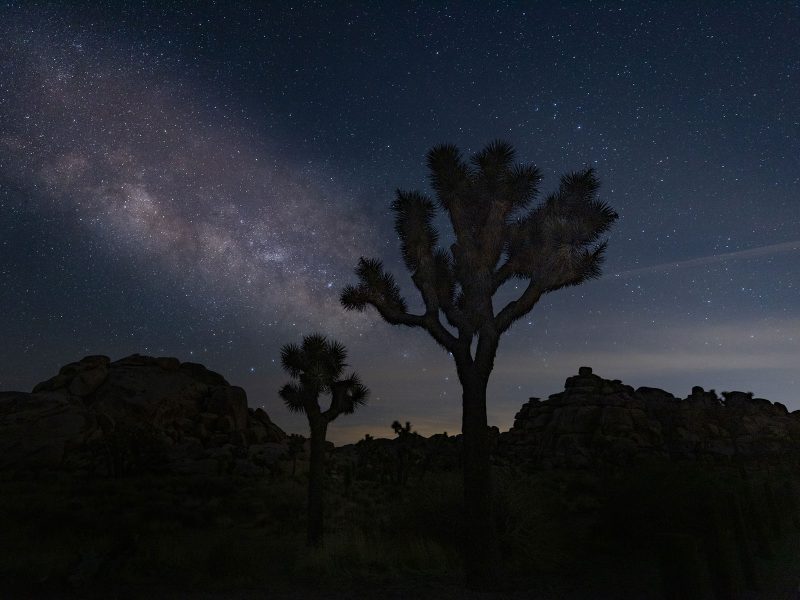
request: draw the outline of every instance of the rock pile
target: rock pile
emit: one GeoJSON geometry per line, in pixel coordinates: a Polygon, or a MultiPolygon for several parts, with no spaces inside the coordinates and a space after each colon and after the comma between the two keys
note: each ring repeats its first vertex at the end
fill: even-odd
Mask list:
{"type": "Polygon", "coordinates": [[[800,455],[800,411],[789,413],[785,406],[741,392],[724,392],[722,400],[713,392],[696,386],[688,398],[680,399],[661,389],[644,387],[636,389],[617,380],[607,380],[595,375],[590,367],[581,367],[578,375],[567,378],[564,391],[550,396],[545,402],[533,397],[521,408],[510,431],[501,434],[499,453],[511,459],[545,467],[584,467],[608,464],[624,464],[643,458],[660,458],[717,461],[736,459],[762,461],[781,460],[800,455]]]}
{"type": "Polygon", "coordinates": [[[222,376],[197,363],[181,362],[175,358],[155,358],[136,354],[114,362],[105,356],[90,356],[62,367],[57,375],[35,386],[32,393],[0,392],[0,473],[27,476],[43,472],[62,472],[114,476],[143,471],[255,474],[276,460],[286,449],[286,434],[274,424],[262,409],[249,409],[244,389],[229,384],[222,376]]]}

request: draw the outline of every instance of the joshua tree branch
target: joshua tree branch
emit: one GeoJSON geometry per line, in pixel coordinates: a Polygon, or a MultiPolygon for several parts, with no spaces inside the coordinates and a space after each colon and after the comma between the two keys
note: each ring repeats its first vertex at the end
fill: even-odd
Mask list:
{"type": "Polygon", "coordinates": [[[466,317],[463,312],[451,304],[441,307],[449,323],[454,327],[460,330],[468,327],[468,323],[466,317]]]}
{"type": "Polygon", "coordinates": [[[481,329],[475,353],[475,363],[479,368],[487,379],[493,367],[494,360],[499,343],[500,333],[496,328],[493,322],[489,321],[481,329]]]}
{"type": "Polygon", "coordinates": [[[417,315],[402,311],[393,306],[378,299],[372,298],[366,302],[374,306],[384,320],[391,324],[399,324],[411,327],[420,327],[425,329],[437,342],[448,350],[452,352],[458,340],[444,326],[441,322],[438,315],[438,310],[434,313],[428,312],[422,315],[417,315]]]}
{"type": "MultiPolygon", "coordinates": [[[[433,275],[424,276],[418,271],[412,276],[412,280],[420,292],[426,307],[426,317],[432,315],[446,333],[448,332],[439,321],[438,313],[441,310],[450,324],[459,329],[466,326],[467,323],[465,315],[451,301],[447,300],[441,301],[436,292],[435,286],[431,280],[433,275]]],[[[426,274],[432,273],[427,271],[426,274]]]]}
{"type": "Polygon", "coordinates": [[[456,337],[446,329],[439,319],[438,313],[434,314],[429,313],[424,316],[424,327],[429,333],[438,343],[449,351],[453,352],[458,341],[456,337]]]}
{"type": "Polygon", "coordinates": [[[422,296],[426,309],[426,314],[433,313],[438,313],[439,309],[439,299],[434,286],[432,270],[430,268],[430,264],[423,263],[412,276],[412,280],[422,296]]]}
{"type": "Polygon", "coordinates": [[[542,286],[540,281],[532,280],[526,289],[519,298],[508,303],[496,316],[494,320],[497,333],[499,335],[505,332],[511,325],[515,321],[531,311],[533,307],[547,290],[547,288],[542,286]]]}
{"type": "Polygon", "coordinates": [[[391,324],[399,324],[414,327],[423,327],[425,315],[414,315],[383,302],[377,299],[370,299],[367,303],[373,305],[384,320],[391,324]]]}
{"type": "Polygon", "coordinates": [[[515,270],[515,266],[513,263],[512,259],[508,259],[495,271],[493,279],[493,292],[495,292],[505,283],[514,276],[515,270]]]}
{"type": "Polygon", "coordinates": [[[321,417],[328,423],[336,419],[341,412],[332,406],[330,408],[321,413],[321,417]]]}

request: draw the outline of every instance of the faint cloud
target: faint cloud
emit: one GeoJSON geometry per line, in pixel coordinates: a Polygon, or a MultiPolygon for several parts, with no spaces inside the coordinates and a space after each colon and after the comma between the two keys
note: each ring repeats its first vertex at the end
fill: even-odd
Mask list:
{"type": "Polygon", "coordinates": [[[781,253],[800,251],[800,240],[796,240],[737,251],[701,257],[682,261],[671,262],[631,269],[611,274],[609,278],[624,278],[641,275],[654,274],[679,269],[684,269],[711,265],[730,261],[769,256],[781,253]]]}

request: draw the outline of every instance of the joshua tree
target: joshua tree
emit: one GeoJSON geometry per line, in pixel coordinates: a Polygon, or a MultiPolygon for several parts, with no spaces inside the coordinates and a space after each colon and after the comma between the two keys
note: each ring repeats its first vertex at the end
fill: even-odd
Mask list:
{"type": "Polygon", "coordinates": [[[283,386],[279,393],[290,411],[306,413],[310,428],[310,453],[308,503],[308,545],[321,546],[323,533],[323,493],[326,431],[329,423],[341,414],[350,414],[366,403],[369,391],[360,381],[355,372],[343,378],[345,366],[346,348],[338,342],[330,341],[324,336],[316,334],[304,337],[302,345],[288,344],[281,348],[282,367],[292,376],[292,381],[283,386]],[[319,407],[320,394],[329,394],[331,399],[329,408],[324,411],[319,407]]]}
{"type": "Polygon", "coordinates": [[[405,426],[401,425],[399,421],[395,420],[391,425],[391,427],[396,435],[400,438],[404,438],[412,434],[410,421],[406,422],[405,426]]]}
{"type": "Polygon", "coordinates": [[[514,149],[508,144],[497,140],[465,162],[457,148],[451,145],[436,146],[426,155],[436,202],[417,192],[398,191],[392,206],[404,261],[425,305],[421,315],[410,312],[397,284],[379,260],[361,258],[356,269],[358,284],[344,288],[340,300],[346,309],[363,310],[371,304],[388,323],[422,328],[453,356],[462,389],[462,418],[465,509],[465,564],[468,584],[475,589],[492,586],[496,578],[496,544],[491,509],[491,485],[486,407],[486,390],[501,335],[517,320],[527,314],[544,294],[598,277],[606,245],[600,238],[617,218],[615,211],[597,199],[598,182],[592,169],[563,176],[558,190],[532,208],[541,176],[533,165],[514,165],[514,149]],[[448,250],[436,246],[440,236],[433,224],[438,209],[442,209],[451,221],[453,242],[448,250]],[[500,288],[513,281],[523,292],[509,301],[512,290],[500,288]]]}
{"type": "Polygon", "coordinates": [[[396,420],[390,425],[397,437],[395,449],[396,453],[396,479],[398,484],[403,485],[407,483],[409,472],[415,457],[416,452],[412,449],[411,445],[413,438],[417,437],[417,433],[412,431],[411,423],[407,420],[405,425],[401,425],[399,421],[396,420]]]}

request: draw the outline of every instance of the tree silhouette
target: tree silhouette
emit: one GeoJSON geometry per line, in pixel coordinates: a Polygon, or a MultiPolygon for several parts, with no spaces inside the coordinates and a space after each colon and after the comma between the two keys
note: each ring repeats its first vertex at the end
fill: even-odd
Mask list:
{"type": "Polygon", "coordinates": [[[401,425],[399,421],[396,420],[390,425],[396,436],[403,438],[408,436],[412,433],[411,428],[411,424],[407,420],[405,426],[401,425]]]}
{"type": "Polygon", "coordinates": [[[281,361],[283,367],[293,379],[282,387],[279,394],[290,411],[306,413],[310,429],[310,453],[308,503],[308,545],[321,546],[323,534],[323,493],[325,461],[325,443],[328,424],[341,414],[350,414],[366,403],[369,392],[355,373],[342,377],[346,365],[346,349],[342,344],[329,340],[323,335],[316,334],[303,337],[302,345],[288,344],[281,348],[281,361]],[[324,411],[319,407],[320,394],[329,394],[331,400],[329,408],[324,411]]]}
{"type": "Polygon", "coordinates": [[[397,437],[395,444],[396,460],[396,482],[401,485],[405,485],[407,483],[411,466],[415,462],[415,458],[419,458],[412,447],[412,443],[418,434],[412,431],[411,423],[407,420],[404,426],[396,419],[391,425],[391,427],[397,437]]]}
{"type": "Polygon", "coordinates": [[[592,169],[562,176],[559,189],[533,208],[541,176],[534,165],[515,165],[513,147],[497,140],[465,162],[455,145],[437,145],[426,155],[436,203],[421,193],[398,190],[392,206],[404,261],[426,307],[421,314],[410,313],[394,277],[385,271],[380,260],[361,258],[356,269],[359,284],[346,287],[340,296],[344,308],[361,311],[371,304],[388,323],[422,328],[453,356],[462,389],[463,468],[465,503],[465,564],[468,586],[478,589],[492,587],[496,580],[497,545],[492,518],[491,483],[486,406],[486,390],[500,338],[514,322],[527,314],[544,294],[598,277],[606,245],[600,238],[618,217],[610,207],[597,199],[598,182],[592,169]],[[433,223],[438,208],[443,210],[452,224],[453,242],[448,250],[437,246],[440,235],[433,223]],[[525,282],[523,292],[495,309],[494,301],[509,295],[503,285],[516,280],[525,282]]]}

